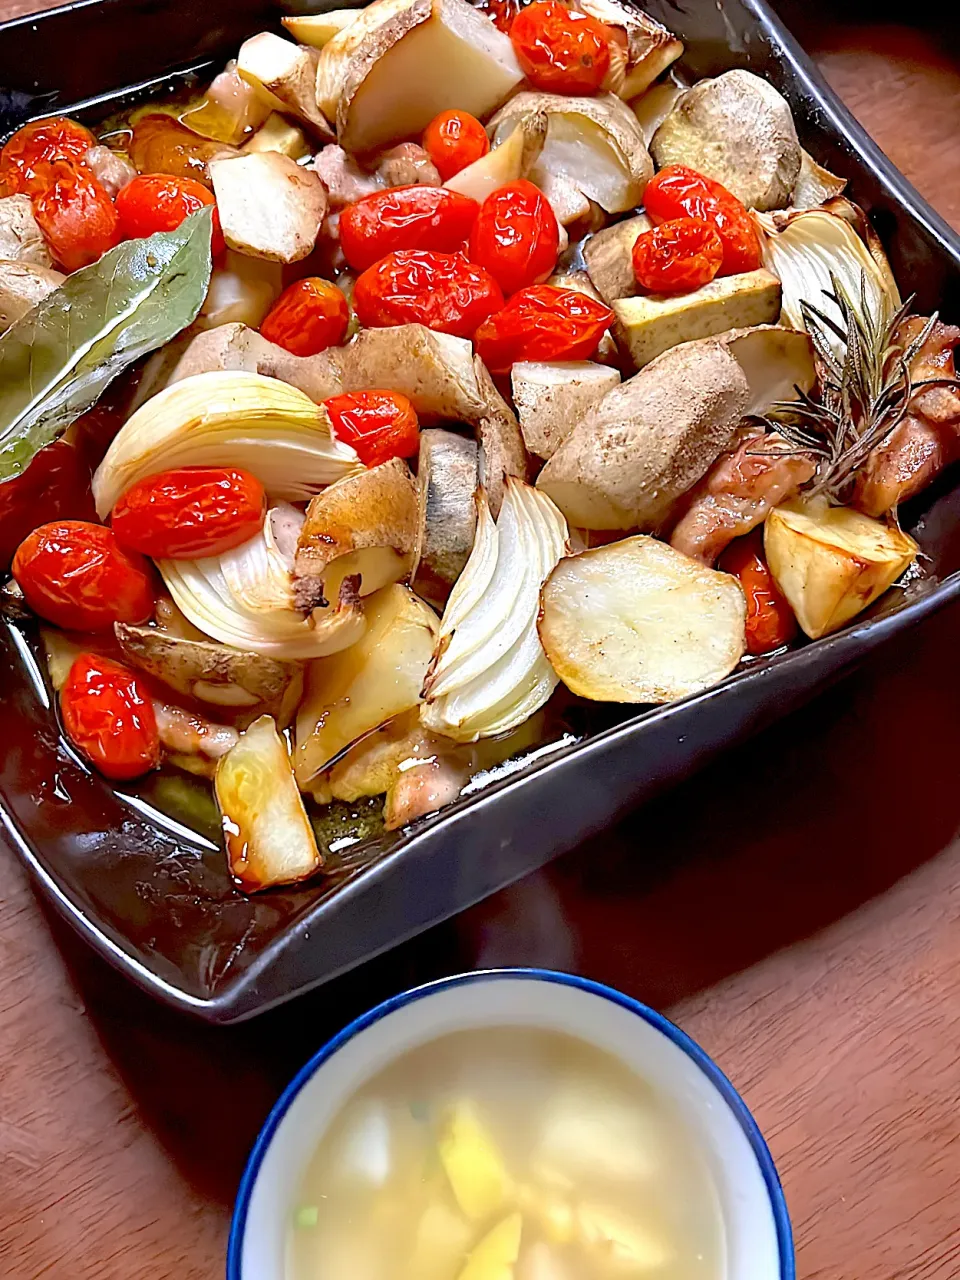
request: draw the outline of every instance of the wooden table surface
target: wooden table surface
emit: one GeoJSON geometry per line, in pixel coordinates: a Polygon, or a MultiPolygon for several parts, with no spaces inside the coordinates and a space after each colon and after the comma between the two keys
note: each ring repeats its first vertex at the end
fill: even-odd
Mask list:
{"type": "MultiPolygon", "coordinates": [[[[802,1280],[954,1280],[960,1269],[960,871],[958,757],[960,745],[960,607],[939,617],[885,652],[845,684],[577,853],[360,972],[255,1023],[223,1031],[200,1026],[149,1002],[92,955],[40,906],[12,853],[0,851],[0,1273],[9,1280],[210,1280],[221,1275],[232,1197],[252,1138],[283,1084],[331,1029],[373,1001],[413,982],[479,964],[544,963],[609,981],[666,1012],[705,1046],[741,1090],[767,1136],[786,1188],[802,1280]]],[[[955,226],[960,227],[960,64],[934,30],[819,21],[798,4],[793,22],[835,86],[895,162],[955,226]]],[[[40,7],[29,0],[0,0],[0,18],[40,7]]]]}

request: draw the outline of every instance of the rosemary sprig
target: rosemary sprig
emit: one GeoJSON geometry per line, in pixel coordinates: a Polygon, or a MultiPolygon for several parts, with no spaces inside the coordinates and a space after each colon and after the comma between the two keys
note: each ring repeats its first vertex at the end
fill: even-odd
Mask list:
{"type": "Polygon", "coordinates": [[[819,388],[813,397],[797,389],[798,400],[777,402],[759,421],[785,438],[794,447],[786,452],[807,454],[817,463],[817,472],[804,492],[810,497],[825,493],[833,502],[844,502],[857,471],[873,450],[886,441],[906,415],[914,391],[923,386],[959,385],[956,379],[931,380],[913,384],[909,367],[931,334],[939,316],[935,312],[911,342],[905,345],[897,339],[898,329],[911,312],[913,295],[886,321],[869,305],[865,277],[861,275],[860,297],[855,301],[839,279],[831,273],[831,289],[822,292],[839,314],[839,321],[805,300],[801,304],[805,325],[817,355],[819,388]]]}

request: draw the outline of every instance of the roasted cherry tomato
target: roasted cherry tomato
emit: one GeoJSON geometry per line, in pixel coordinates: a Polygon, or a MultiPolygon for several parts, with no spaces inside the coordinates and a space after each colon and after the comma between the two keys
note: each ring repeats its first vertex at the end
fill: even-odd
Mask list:
{"type": "Polygon", "coordinates": [[[500,31],[508,35],[513,21],[517,15],[527,4],[529,0],[478,0],[476,7],[486,14],[500,31]]]}
{"type": "Polygon", "coordinates": [[[489,142],[484,127],[478,119],[465,111],[449,110],[441,113],[430,122],[423,134],[422,145],[445,182],[470,164],[481,158],[489,152],[489,142]]]}
{"type": "Polygon", "coordinates": [[[52,254],[59,264],[68,271],[73,271],[96,262],[103,254],[120,243],[121,235],[116,208],[106,191],[85,166],[77,166],[65,160],[51,163],[51,180],[33,200],[34,216],[52,254]]]}
{"type": "Polygon", "coordinates": [[[208,161],[224,154],[224,143],[199,136],[169,114],[157,113],[141,117],[134,125],[128,151],[131,162],[140,174],[164,173],[194,179],[212,190],[212,184],[207,169],[208,161]]]}
{"type": "Polygon", "coordinates": [[[470,236],[468,257],[488,270],[507,296],[525,287],[545,280],[555,267],[559,248],[559,226],[551,205],[535,185],[524,179],[496,189],[484,200],[470,236]]]}
{"type": "Polygon", "coordinates": [[[462,337],[471,337],[483,320],[503,306],[503,294],[498,284],[484,268],[469,262],[462,255],[415,250],[392,253],[362,273],[355,283],[353,303],[359,323],[366,327],[384,327],[418,322],[434,330],[462,337]]]}
{"type": "Polygon", "coordinates": [[[695,218],[707,222],[716,229],[723,247],[723,262],[718,275],[723,276],[755,270],[762,266],[762,254],[759,236],[753,220],[743,204],[720,184],[685,166],[671,165],[660,170],[646,187],[644,194],[644,208],[651,220],[657,224],[683,217],[695,218]]]}
{"type": "Polygon", "coordinates": [[[394,188],[367,196],[342,210],[339,222],[340,245],[348,262],[355,270],[364,271],[389,254],[399,250],[429,249],[443,253],[459,250],[467,238],[478,214],[479,206],[475,200],[441,187],[414,185],[394,188]]]}
{"type": "Polygon", "coordinates": [[[14,133],[0,151],[0,196],[32,192],[38,168],[54,161],[66,161],[81,162],[87,151],[97,143],[93,134],[83,126],[65,117],[51,117],[26,124],[14,133]]]}
{"type": "Polygon", "coordinates": [[[633,269],[638,283],[643,289],[656,293],[677,294],[689,292],[709,283],[717,274],[723,262],[723,247],[717,230],[708,223],[694,218],[680,218],[663,223],[637,237],[632,252],[633,269]]]}
{"type": "Polygon", "coordinates": [[[477,330],[474,337],[475,349],[492,373],[506,373],[517,361],[587,360],[594,352],[604,332],[613,320],[613,312],[603,304],[578,291],[547,285],[535,285],[517,292],[500,311],[490,316],[477,330]]]}
{"type": "Polygon", "coordinates": [[[135,778],[158,766],[161,757],[158,728],[152,701],[132,670],[110,659],[93,653],[84,653],[74,661],[61,692],[61,712],[66,735],[83,756],[107,777],[118,780],[135,778]]]}
{"type": "Polygon", "coordinates": [[[780,591],[767,565],[763,551],[763,530],[761,526],[748,535],[737,539],[728,546],[719,559],[718,568],[738,578],[745,595],[747,604],[746,635],[748,652],[755,655],[768,653],[789,643],[797,635],[797,621],[790,606],[780,591]]]}
{"type": "Polygon", "coordinates": [[[188,467],[155,474],[138,482],[121,497],[112,512],[111,521],[113,532],[123,546],[156,559],[194,559],[219,555],[240,545],[255,536],[263,526],[266,509],[265,493],[259,481],[248,472],[231,468],[188,467]]]}
{"type": "Polygon", "coordinates": [[[24,539],[13,557],[12,572],[30,608],[43,619],[63,628],[93,632],[109,629],[115,622],[142,623],[152,615],[154,600],[154,583],[147,561],[137,553],[124,550],[113,531],[103,526],[83,521],[58,521],[40,526],[24,539]]]}
{"type": "MultiPolygon", "coordinates": [[[[194,179],[164,173],[138,174],[117,193],[116,204],[122,236],[126,239],[144,238],[155,233],[174,230],[191,214],[208,205],[215,205],[214,197],[207,187],[194,179]]],[[[225,245],[216,207],[213,216],[212,251],[215,256],[224,251],[225,245]]]]}
{"type": "Polygon", "coordinates": [[[589,96],[599,90],[610,67],[610,40],[614,37],[611,30],[588,14],[569,8],[558,0],[538,0],[519,12],[509,25],[509,35],[523,72],[534,87],[546,92],[589,96]]]}
{"type": "Polygon", "coordinates": [[[270,341],[299,356],[313,355],[343,342],[349,325],[350,311],[347,299],[339,288],[330,282],[318,277],[309,277],[298,281],[288,287],[275,302],[260,327],[261,334],[270,341]]]}
{"type": "Polygon", "coordinates": [[[414,407],[405,395],[385,390],[369,390],[335,396],[324,402],[336,438],[354,448],[363,464],[368,467],[374,467],[395,457],[410,457],[417,453],[419,446],[419,423],[414,407]]]}
{"type": "Polygon", "coordinates": [[[0,484],[0,569],[7,569],[18,546],[36,526],[38,510],[58,520],[74,519],[94,521],[96,516],[91,489],[93,452],[84,436],[71,432],[70,436],[58,439],[40,450],[21,474],[0,484]]]}

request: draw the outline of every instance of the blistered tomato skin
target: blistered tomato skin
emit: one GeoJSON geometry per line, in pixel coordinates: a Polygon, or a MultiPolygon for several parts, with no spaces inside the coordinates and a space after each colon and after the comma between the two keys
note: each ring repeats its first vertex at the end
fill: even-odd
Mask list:
{"type": "Polygon", "coordinates": [[[747,602],[746,635],[748,653],[758,656],[772,652],[790,643],[797,635],[797,621],[790,606],[780,591],[767,565],[763,552],[762,526],[745,537],[738,538],[725,549],[718,562],[718,569],[734,576],[739,580],[747,602]]]}
{"type": "Polygon", "coordinates": [[[150,696],[140,685],[135,674],[123,665],[96,654],[81,654],[73,663],[61,693],[61,713],[66,734],[77,749],[95,768],[109,778],[122,781],[141,776],[160,765],[160,746],[157,722],[150,696]]]}
{"type": "Polygon", "coordinates": [[[309,356],[343,343],[349,325],[350,315],[349,305],[342,291],[330,282],[318,277],[308,277],[294,283],[283,292],[269,311],[260,328],[262,336],[298,356],[309,356]]]}
{"type": "Polygon", "coordinates": [[[610,43],[612,32],[590,15],[569,8],[558,0],[538,0],[519,12],[509,25],[509,34],[522,70],[533,86],[545,92],[576,95],[590,95],[599,91],[610,67],[610,43]]]}
{"type": "Polygon", "coordinates": [[[114,532],[106,527],[83,521],[59,521],[40,526],[25,538],[13,556],[12,572],[30,608],[41,618],[63,628],[93,633],[110,629],[115,622],[143,623],[152,615],[154,603],[154,580],[147,562],[140,554],[122,548],[114,532]]]}
{"type": "Polygon", "coordinates": [[[63,160],[50,164],[50,179],[41,192],[33,196],[33,212],[38,225],[53,256],[61,267],[70,272],[92,264],[122,240],[117,211],[107,192],[87,168],[63,160]]]}
{"type": "Polygon", "coordinates": [[[399,393],[385,390],[369,390],[335,396],[324,402],[336,438],[354,448],[363,464],[368,467],[375,467],[395,457],[405,458],[415,455],[419,448],[419,424],[416,412],[408,398],[399,393]]]}
{"type": "Polygon", "coordinates": [[[468,112],[456,110],[449,110],[441,113],[428,125],[422,137],[422,144],[439,173],[442,180],[446,181],[488,153],[490,148],[486,132],[480,121],[468,112]]]}
{"type": "Polygon", "coordinates": [[[413,185],[394,188],[367,196],[342,210],[339,222],[340,245],[349,265],[355,270],[364,271],[389,254],[401,250],[429,249],[441,253],[451,253],[459,250],[467,238],[479,212],[479,205],[472,199],[441,187],[413,185]]]}
{"type": "Polygon", "coordinates": [[[545,280],[555,268],[559,247],[559,226],[552,208],[540,190],[532,183],[522,180],[497,188],[483,203],[470,236],[469,253],[471,260],[486,268],[500,286],[506,297],[522,288],[545,280]]]}
{"type": "Polygon", "coordinates": [[[93,134],[80,124],[65,117],[50,117],[25,125],[14,133],[0,151],[0,196],[34,192],[38,169],[54,161],[82,162],[87,151],[97,144],[93,134]]]}
{"type": "Polygon", "coordinates": [[[262,485],[252,474],[238,469],[189,467],[155,474],[137,483],[120,498],[112,513],[111,524],[114,533],[123,547],[157,559],[194,559],[220,555],[250,540],[262,529],[266,511],[266,498],[262,485]]]}
{"type": "Polygon", "coordinates": [[[503,292],[485,268],[467,261],[463,255],[410,250],[390,254],[358,277],[355,285],[353,303],[359,323],[366,327],[382,327],[418,323],[439,332],[469,338],[484,320],[503,306],[503,292]]]}
{"type": "Polygon", "coordinates": [[[668,294],[683,294],[704,286],[715,278],[723,262],[723,246],[718,233],[709,223],[693,218],[680,218],[663,223],[638,237],[633,246],[632,259],[635,277],[642,288],[650,292],[668,294]]]}
{"type": "Polygon", "coordinates": [[[40,449],[22,474],[0,484],[0,569],[7,569],[18,546],[36,526],[37,514],[40,510],[58,520],[71,519],[94,521],[96,516],[91,487],[93,457],[84,436],[77,439],[61,438],[40,449]]]}
{"type": "Polygon", "coordinates": [[[644,209],[652,221],[657,224],[683,217],[695,218],[708,223],[718,232],[723,249],[723,263],[717,275],[726,276],[755,270],[762,266],[762,251],[758,231],[747,209],[736,197],[720,184],[685,166],[671,165],[660,170],[646,187],[644,194],[644,209]]]}
{"type": "Polygon", "coordinates": [[[492,373],[505,374],[518,361],[589,360],[613,318],[613,312],[603,304],[578,291],[545,285],[535,285],[515,293],[502,310],[489,317],[477,330],[474,337],[474,348],[492,373]]]}
{"type": "MultiPolygon", "coordinates": [[[[214,197],[206,187],[196,180],[168,174],[157,173],[137,175],[117,193],[116,204],[123,239],[145,238],[155,233],[175,230],[191,214],[208,205],[215,205],[214,197]]],[[[224,251],[225,245],[217,213],[215,209],[211,251],[216,256],[224,251]]]]}

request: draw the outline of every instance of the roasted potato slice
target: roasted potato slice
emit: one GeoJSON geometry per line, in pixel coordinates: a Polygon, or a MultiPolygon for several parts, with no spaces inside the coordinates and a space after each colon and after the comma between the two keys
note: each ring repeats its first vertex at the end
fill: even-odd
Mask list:
{"type": "Polygon", "coordinates": [[[673,164],[686,165],[721,183],[748,207],[763,211],[782,208],[789,204],[801,169],[801,151],[790,107],[780,93],[766,81],[748,71],[738,69],[699,82],[685,92],[655,133],[650,149],[658,168],[673,164]]]}
{"type": "Polygon", "coordinates": [[[287,724],[302,688],[302,670],[298,664],[280,662],[263,655],[243,652],[208,640],[185,639],[158,628],[116,623],[115,634],[127,661],[187,697],[222,708],[249,708],[258,706],[283,724],[287,724]]]}
{"type": "Polygon", "coordinates": [[[418,522],[417,485],[403,460],[396,458],[333,484],[311,500],[297,544],[294,566],[294,596],[298,608],[305,612],[338,598],[341,583],[345,577],[360,576],[359,594],[363,597],[393,582],[408,578],[412,569],[418,522]]]}
{"type": "Polygon", "coordinates": [[[488,370],[479,357],[474,357],[475,373],[484,407],[477,419],[477,433],[480,446],[480,480],[485,489],[491,512],[496,519],[503,501],[505,478],[510,475],[526,481],[529,468],[529,461],[516,415],[499,393],[488,370]]]}
{"type": "Polygon", "coordinates": [[[279,113],[275,112],[269,115],[264,123],[241,147],[241,152],[245,154],[260,152],[276,151],[294,160],[298,160],[310,154],[312,149],[302,130],[294,125],[279,113]]]}
{"type": "Polygon", "coordinates": [[[214,265],[206,298],[196,323],[198,330],[218,329],[222,326],[237,323],[247,325],[253,330],[261,324],[267,313],[282,291],[283,285],[283,268],[280,262],[265,260],[228,250],[214,265]]]}
{"type": "Polygon", "coordinates": [[[351,153],[367,152],[419,134],[440,111],[456,107],[483,119],[502,103],[523,78],[509,38],[465,0],[374,0],[353,22],[326,43],[320,52],[316,86],[318,107],[336,123],[339,143],[351,153]]]}
{"type": "Polygon", "coordinates": [[[830,506],[826,499],[798,500],[780,506],[768,515],[764,528],[764,548],[770,570],[807,636],[816,639],[840,628],[885,592],[914,560],[920,550],[915,542],[895,525],[886,524],[847,507],[830,506]]]}
{"type": "Polygon", "coordinates": [[[63,282],[65,278],[60,272],[25,262],[8,261],[0,260],[0,333],[4,332],[63,282]]]}
{"type": "Polygon", "coordinates": [[[359,8],[332,9],[322,13],[284,17],[281,22],[299,44],[321,49],[334,37],[346,29],[364,11],[359,8]]]}
{"type": "Polygon", "coordinates": [[[711,570],[654,538],[639,535],[562,560],[544,584],[541,594],[540,638],[552,667],[572,692],[594,700],[634,703],[664,703],[705,690],[734,670],[745,650],[746,603],[740,585],[734,577],[711,570]]]}
{"type": "Polygon", "coordinates": [[[322,857],[293,774],[287,748],[271,716],[262,716],[247,729],[237,744],[220,760],[215,777],[215,790],[222,817],[230,873],[249,892],[303,880],[322,868],[322,857]]]}
{"type": "Polygon", "coordinates": [[[485,155],[470,164],[445,182],[444,186],[481,203],[496,189],[526,176],[537,161],[546,137],[547,121],[544,115],[532,114],[485,155]]]}
{"type": "Polygon", "coordinates": [[[476,511],[474,496],[479,483],[478,448],[474,441],[455,433],[436,428],[421,431],[417,476],[418,502],[418,532],[412,579],[416,591],[427,600],[442,607],[468,559],[473,546],[476,527],[476,511]]]}
{"type": "Polygon", "coordinates": [[[638,287],[632,264],[632,250],[638,237],[651,229],[652,223],[645,214],[640,214],[597,232],[584,243],[583,255],[589,277],[604,302],[611,306],[617,300],[635,295],[638,287]]]}
{"type": "Polygon", "coordinates": [[[208,167],[216,198],[224,237],[229,247],[251,257],[291,263],[306,257],[314,248],[326,210],[326,193],[317,174],[298,165],[286,155],[270,151],[211,161],[208,167]]]}
{"type": "Polygon", "coordinates": [[[621,381],[617,370],[588,361],[567,361],[563,362],[517,362],[511,369],[512,396],[516,406],[523,438],[529,452],[543,459],[549,459],[588,410],[621,381]]]}
{"type": "Polygon", "coordinates": [[[294,116],[308,126],[314,135],[325,141],[333,141],[334,130],[317,105],[315,92],[317,55],[315,51],[296,44],[270,32],[261,32],[248,39],[241,45],[237,60],[237,70],[240,77],[254,89],[266,106],[275,111],[294,116]]]}
{"type": "Polygon", "coordinates": [[[349,745],[384,722],[418,705],[424,680],[435,646],[439,622],[432,610],[405,586],[391,585],[366,600],[367,631],[356,644],[334,656],[311,663],[307,669],[306,692],[297,717],[295,765],[297,781],[305,788],[349,745]]]}

